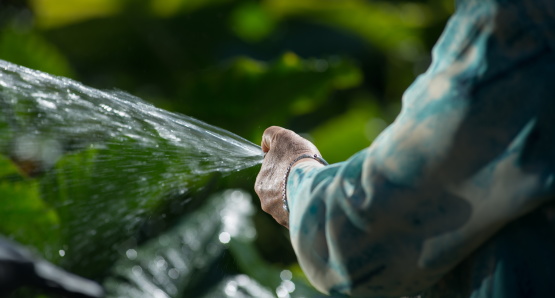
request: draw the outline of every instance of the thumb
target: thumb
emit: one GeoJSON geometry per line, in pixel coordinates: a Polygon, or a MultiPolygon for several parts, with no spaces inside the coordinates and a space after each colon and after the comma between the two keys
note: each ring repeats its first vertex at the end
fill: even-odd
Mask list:
{"type": "Polygon", "coordinates": [[[266,129],[263,134],[262,139],[261,147],[263,152],[266,153],[272,148],[274,137],[278,132],[285,129],[281,127],[275,126],[271,126],[266,129]]]}

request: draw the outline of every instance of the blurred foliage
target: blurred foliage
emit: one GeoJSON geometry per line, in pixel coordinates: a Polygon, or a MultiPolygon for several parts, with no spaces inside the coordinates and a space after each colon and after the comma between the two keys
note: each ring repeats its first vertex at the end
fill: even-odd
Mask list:
{"type": "MultiPolygon", "coordinates": [[[[365,147],[395,118],[403,91],[430,63],[430,51],[454,6],[451,0],[376,1],[354,0],[260,0],[6,0],[0,2],[0,59],[47,72],[70,77],[97,88],[125,90],[167,110],[186,114],[231,131],[258,143],[262,132],[268,125],[279,125],[295,130],[314,142],[329,162],[340,162],[365,147]]],[[[92,160],[103,154],[117,157],[118,162],[125,163],[125,156],[117,156],[117,147],[101,152],[91,149],[67,154],[55,164],[56,175],[29,177],[7,157],[0,156],[1,233],[32,247],[47,259],[77,273],[99,280],[114,280],[112,264],[118,259],[126,260],[125,251],[171,231],[171,227],[187,218],[191,208],[174,208],[163,189],[146,195],[143,206],[119,206],[121,212],[104,216],[106,222],[95,221],[106,207],[66,202],[86,202],[91,195],[105,196],[104,203],[109,204],[110,196],[132,196],[136,181],[129,176],[120,175],[122,188],[116,192],[106,192],[96,187],[114,175],[103,176],[103,169],[95,168],[92,160]],[[151,210],[160,216],[136,224],[142,228],[130,229],[118,225],[118,219],[131,209],[151,210]],[[120,254],[106,257],[96,252],[108,249],[114,240],[123,243],[120,254]],[[69,243],[72,247],[81,246],[78,257],[59,252],[69,243]],[[89,180],[87,189],[72,189],[71,179],[89,180]],[[96,239],[92,230],[111,229],[110,238],[96,239]],[[81,177],[64,177],[64,170],[69,168],[81,177]],[[81,225],[86,216],[88,225],[81,225]]],[[[222,249],[230,251],[234,270],[224,277],[213,278],[208,272],[204,277],[218,281],[210,291],[222,292],[232,284],[236,292],[252,280],[274,294],[276,285],[280,280],[275,273],[287,267],[298,277],[301,273],[291,251],[286,232],[258,209],[253,218],[258,232],[255,242],[231,242],[222,249]]],[[[256,173],[256,168],[225,179],[215,177],[199,181],[208,189],[191,197],[206,197],[210,193],[230,186],[251,190],[256,173]]],[[[154,181],[162,178],[162,166],[145,169],[154,181]]],[[[136,153],[137,157],[148,161],[148,154],[136,153]]],[[[226,260],[214,258],[215,264],[226,264],[226,260]]],[[[0,138],[10,132],[0,127],[0,138]]],[[[184,196],[174,196],[172,201],[185,200],[184,196]]]]}
{"type": "Polygon", "coordinates": [[[27,244],[31,244],[39,251],[44,253],[50,250],[50,245],[53,242],[59,245],[59,234],[55,229],[60,223],[59,215],[40,198],[39,182],[29,179],[25,179],[11,161],[0,155],[0,198],[4,199],[2,203],[2,225],[0,225],[0,234],[9,235],[17,239],[25,239],[27,244]],[[49,242],[44,242],[44,235],[49,235],[49,242]],[[20,228],[24,222],[25,229],[20,228]]]}

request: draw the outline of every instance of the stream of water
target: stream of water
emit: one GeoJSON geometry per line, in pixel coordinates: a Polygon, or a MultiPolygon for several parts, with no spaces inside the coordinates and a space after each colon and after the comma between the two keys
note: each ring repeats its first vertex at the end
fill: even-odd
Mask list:
{"type": "Polygon", "coordinates": [[[110,142],[127,142],[132,139],[147,150],[160,153],[157,158],[162,158],[167,151],[182,153],[179,160],[173,160],[181,166],[183,173],[202,174],[217,171],[222,172],[237,171],[260,163],[263,156],[260,147],[236,135],[193,118],[159,109],[132,95],[118,91],[106,91],[94,89],[67,78],[58,77],[0,60],[0,107],[2,111],[2,124],[10,127],[2,131],[3,151],[8,144],[17,158],[39,160],[47,165],[53,164],[64,150],[74,150],[92,146],[106,147],[110,142]],[[167,146],[159,146],[163,142],[167,146]],[[40,144],[42,148],[33,145],[40,144]],[[12,140],[11,144],[5,140],[12,140]]]}
{"type": "Polygon", "coordinates": [[[12,236],[28,245],[34,246],[41,255],[71,271],[91,277],[99,277],[117,257],[135,245],[134,238],[144,222],[168,197],[177,197],[201,186],[212,173],[228,173],[242,170],[259,164],[264,156],[260,147],[234,134],[190,117],[162,110],[132,95],[119,91],[106,91],[94,89],[68,78],[58,77],[0,60],[0,157],[15,165],[31,179],[12,182],[40,192],[39,198],[30,198],[34,192],[20,198],[0,198],[4,200],[29,200],[37,214],[17,219],[12,225],[21,225],[12,236]],[[40,221],[39,230],[33,232],[33,221],[40,221]]]}

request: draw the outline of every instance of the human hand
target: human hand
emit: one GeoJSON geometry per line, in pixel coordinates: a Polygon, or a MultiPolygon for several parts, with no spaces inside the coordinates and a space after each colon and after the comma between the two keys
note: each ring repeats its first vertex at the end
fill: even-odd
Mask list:
{"type": "MultiPolygon", "coordinates": [[[[288,228],[289,224],[289,213],[284,208],[283,196],[284,186],[287,171],[291,163],[297,158],[305,154],[312,155],[316,154],[320,156],[318,149],[309,141],[303,138],[294,132],[277,126],[273,126],[266,129],[263,134],[261,148],[266,154],[260,171],[256,179],[255,186],[255,191],[259,196],[263,210],[271,215],[280,224],[288,228]]],[[[308,158],[302,158],[294,164],[302,162],[315,162],[319,164],[316,160],[308,158]]]]}

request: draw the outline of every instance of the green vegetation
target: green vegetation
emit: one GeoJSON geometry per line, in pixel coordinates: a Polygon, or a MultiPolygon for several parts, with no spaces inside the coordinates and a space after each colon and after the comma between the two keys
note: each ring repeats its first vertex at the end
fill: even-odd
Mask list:
{"type": "MultiPolygon", "coordinates": [[[[95,88],[123,90],[170,111],[185,114],[230,131],[259,144],[263,129],[271,125],[287,127],[312,140],[330,163],[342,161],[367,146],[397,116],[403,91],[430,62],[430,52],[453,8],[452,0],[375,1],[355,0],[236,0],[14,0],[0,2],[0,59],[57,75],[69,77],[95,88]]],[[[103,155],[117,163],[125,163],[128,152],[120,153],[117,148],[89,149],[64,154],[47,174],[29,175],[31,165],[16,164],[7,154],[0,156],[0,233],[30,247],[35,253],[68,270],[103,283],[114,293],[132,293],[118,287],[118,276],[124,276],[134,269],[133,252],[145,253],[154,259],[157,251],[166,254],[187,242],[163,240],[208,222],[223,226],[216,214],[224,203],[228,188],[239,188],[251,194],[255,208],[249,227],[256,227],[256,239],[233,240],[225,245],[216,239],[221,228],[215,227],[198,236],[206,246],[215,246],[215,255],[203,251],[207,263],[169,283],[154,281],[171,294],[187,297],[226,290],[222,282],[228,279],[238,284],[237,274],[246,274],[273,294],[280,283],[279,273],[286,268],[293,273],[297,289],[295,295],[316,296],[302,276],[284,230],[261,211],[252,188],[257,169],[243,171],[227,177],[200,177],[188,193],[173,194],[170,189],[140,186],[127,175],[104,175],[96,160],[102,160],[103,155]],[[118,212],[105,212],[115,208],[86,204],[93,195],[105,204],[120,204],[118,212]],[[105,191],[96,186],[115,178],[121,188],[105,191]],[[119,224],[128,213],[138,219],[133,227],[119,224]],[[132,205],[124,198],[143,196],[142,205],[132,205]],[[214,197],[210,206],[201,203],[208,197],[214,197]],[[150,189],[148,193],[136,194],[137,189],[150,189]],[[195,202],[183,206],[177,203],[184,200],[195,202]]],[[[135,159],[145,162],[143,169],[152,184],[164,178],[165,164],[148,164],[151,152],[133,152],[135,159]]],[[[0,114],[0,152],[5,153],[10,134],[0,114]]]]}

